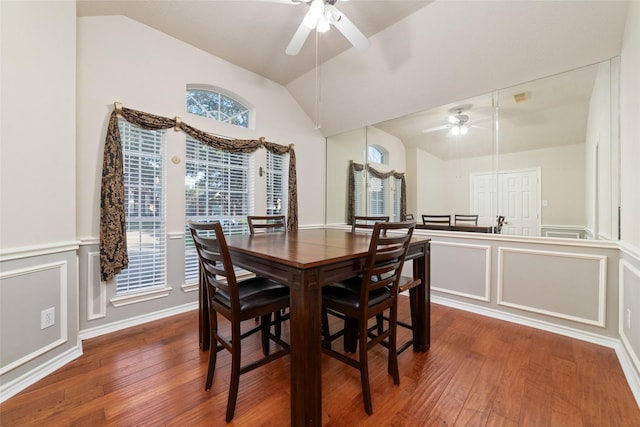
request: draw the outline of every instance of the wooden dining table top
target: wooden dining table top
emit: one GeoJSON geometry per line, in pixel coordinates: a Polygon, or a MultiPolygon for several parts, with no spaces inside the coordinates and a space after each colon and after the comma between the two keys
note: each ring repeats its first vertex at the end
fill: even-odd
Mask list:
{"type": "MultiPolygon", "coordinates": [[[[366,256],[371,239],[371,232],[353,232],[349,230],[335,229],[303,229],[285,233],[259,233],[251,235],[233,235],[227,237],[227,245],[235,251],[250,254],[268,260],[276,261],[293,267],[305,269],[331,264],[343,260],[366,256]]],[[[420,236],[413,236],[411,244],[422,243],[430,238],[420,236]]]]}

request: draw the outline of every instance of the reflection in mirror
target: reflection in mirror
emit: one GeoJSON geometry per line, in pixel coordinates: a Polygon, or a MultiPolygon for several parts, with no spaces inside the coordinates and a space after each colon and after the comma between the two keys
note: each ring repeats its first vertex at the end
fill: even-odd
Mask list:
{"type": "MultiPolygon", "coordinates": [[[[505,217],[501,230],[502,234],[568,238],[616,239],[618,235],[618,179],[617,88],[618,58],[435,108],[332,137],[327,138],[327,223],[348,223],[349,190],[348,173],[350,162],[364,164],[383,172],[393,171],[406,173],[406,212],[419,220],[423,214],[467,214],[478,215],[478,231],[495,230],[497,217],[505,217]],[[371,148],[381,155],[374,157],[366,155],[371,148]]],[[[356,192],[355,213],[361,215],[385,214],[398,215],[397,192],[392,183],[384,189],[365,172],[361,190],[356,192]]]]}

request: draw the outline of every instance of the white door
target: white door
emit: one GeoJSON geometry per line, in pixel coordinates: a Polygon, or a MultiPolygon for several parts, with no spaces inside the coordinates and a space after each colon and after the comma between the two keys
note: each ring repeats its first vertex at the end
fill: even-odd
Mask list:
{"type": "Polygon", "coordinates": [[[499,199],[499,215],[504,215],[506,218],[502,231],[503,234],[513,235],[536,236],[540,236],[539,201],[538,181],[539,170],[527,170],[523,171],[517,171],[500,173],[499,184],[500,182],[501,193],[499,199]]]}
{"type": "Polygon", "coordinates": [[[495,224],[497,215],[504,215],[506,219],[502,229],[502,234],[514,235],[539,236],[540,232],[540,169],[528,169],[527,170],[505,171],[497,174],[493,173],[475,174],[471,175],[471,210],[479,214],[479,224],[495,224]],[[496,188],[500,188],[500,193],[496,195],[496,188]]]}
{"type": "Polygon", "coordinates": [[[497,173],[484,173],[482,174],[471,174],[471,210],[469,213],[479,215],[478,222],[479,225],[492,225],[496,223],[497,191],[497,187],[496,183],[497,173]]]}

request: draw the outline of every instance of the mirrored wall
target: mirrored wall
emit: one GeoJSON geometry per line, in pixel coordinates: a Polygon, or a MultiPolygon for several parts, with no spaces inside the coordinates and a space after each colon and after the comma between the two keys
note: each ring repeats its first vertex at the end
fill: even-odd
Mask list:
{"type": "Polygon", "coordinates": [[[405,213],[412,214],[419,224],[423,215],[478,215],[478,226],[494,226],[499,215],[505,217],[501,234],[549,237],[618,240],[619,169],[618,132],[618,58],[456,102],[327,138],[326,224],[349,224],[349,214],[385,214],[398,221],[405,213]],[[403,173],[406,198],[400,207],[401,179],[379,179],[390,172],[403,173]]]}

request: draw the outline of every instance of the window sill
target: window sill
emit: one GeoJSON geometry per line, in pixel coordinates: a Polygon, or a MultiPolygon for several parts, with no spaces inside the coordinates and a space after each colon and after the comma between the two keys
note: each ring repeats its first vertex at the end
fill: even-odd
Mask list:
{"type": "Polygon", "coordinates": [[[132,304],[143,302],[166,297],[171,293],[172,289],[171,287],[164,287],[162,288],[157,288],[152,290],[137,292],[129,294],[113,297],[110,301],[114,307],[119,307],[132,304]]]}

